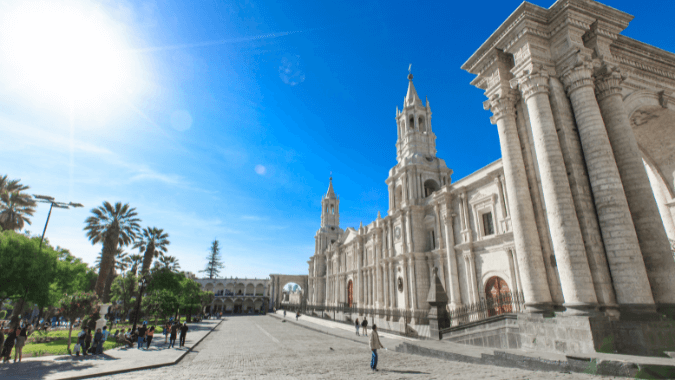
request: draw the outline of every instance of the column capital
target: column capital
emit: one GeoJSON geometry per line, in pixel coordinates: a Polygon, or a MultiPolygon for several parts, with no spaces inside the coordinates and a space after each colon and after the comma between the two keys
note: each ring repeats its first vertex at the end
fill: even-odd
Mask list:
{"type": "Polygon", "coordinates": [[[595,72],[595,90],[598,101],[599,101],[609,96],[622,93],[622,83],[626,76],[622,74],[621,70],[616,66],[606,63],[605,63],[595,72]]]}
{"type": "Polygon", "coordinates": [[[563,83],[568,94],[570,95],[579,88],[588,87],[594,88],[593,71],[593,63],[585,58],[580,57],[576,64],[572,67],[566,70],[561,77],[563,83]]]}
{"type": "Polygon", "coordinates": [[[548,96],[549,90],[549,84],[548,86],[549,75],[542,65],[534,65],[531,70],[524,70],[515,78],[510,80],[510,84],[513,89],[520,89],[523,98],[526,100],[537,94],[544,93],[548,96]]]}
{"type": "Polygon", "coordinates": [[[484,101],[483,106],[485,110],[490,110],[493,114],[489,121],[493,124],[497,124],[497,121],[505,117],[515,117],[516,111],[515,105],[518,98],[518,92],[509,88],[504,88],[489,96],[488,100],[484,101]]]}

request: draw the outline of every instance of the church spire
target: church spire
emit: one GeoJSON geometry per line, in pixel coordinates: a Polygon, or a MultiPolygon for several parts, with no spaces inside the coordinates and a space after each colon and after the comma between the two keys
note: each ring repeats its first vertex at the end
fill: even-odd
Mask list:
{"type": "Polygon", "coordinates": [[[407,93],[405,98],[405,102],[404,107],[407,107],[416,105],[423,106],[422,102],[417,93],[415,87],[413,83],[413,76],[411,72],[408,76],[409,82],[407,93]]]}
{"type": "Polygon", "coordinates": [[[326,199],[337,199],[337,197],[334,191],[332,181],[332,175],[329,179],[329,187],[327,192],[325,196],[326,199]]]}

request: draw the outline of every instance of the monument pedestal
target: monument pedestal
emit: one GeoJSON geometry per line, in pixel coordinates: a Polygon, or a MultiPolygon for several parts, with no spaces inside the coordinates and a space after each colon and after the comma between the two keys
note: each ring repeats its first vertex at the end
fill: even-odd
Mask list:
{"type": "Polygon", "coordinates": [[[96,321],[96,329],[97,331],[100,327],[101,328],[107,324],[107,319],[106,321],[105,317],[108,312],[109,307],[110,308],[111,304],[102,304],[99,311],[100,319],[96,321]]]}

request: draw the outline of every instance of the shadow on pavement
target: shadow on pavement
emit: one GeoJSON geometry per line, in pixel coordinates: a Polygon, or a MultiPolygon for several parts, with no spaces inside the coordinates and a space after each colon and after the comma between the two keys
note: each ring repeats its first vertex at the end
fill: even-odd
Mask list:
{"type": "Polygon", "coordinates": [[[404,374],[429,374],[431,373],[416,371],[397,370],[392,370],[380,369],[380,372],[388,372],[404,374]]]}
{"type": "MultiPolygon", "coordinates": [[[[95,366],[94,363],[88,364],[86,362],[91,360],[88,358],[84,360],[80,359],[53,361],[48,362],[42,361],[16,363],[0,365],[0,378],[5,379],[41,379],[50,374],[67,371],[78,371],[90,369],[95,366]]],[[[116,360],[108,357],[108,359],[102,358],[98,358],[93,360],[116,360]]]]}

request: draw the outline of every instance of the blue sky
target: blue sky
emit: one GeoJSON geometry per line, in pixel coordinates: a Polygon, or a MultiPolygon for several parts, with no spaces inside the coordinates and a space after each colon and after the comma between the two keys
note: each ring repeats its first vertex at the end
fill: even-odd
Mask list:
{"type": "MultiPolygon", "coordinates": [[[[0,154],[1,172],[31,186],[31,192],[85,204],[85,209],[53,211],[46,237],[92,263],[101,247],[89,244],[82,230],[90,209],[106,200],[126,202],[137,208],[144,225],[164,228],[170,235],[169,253],[178,257],[183,270],[203,270],[208,246],[215,237],[222,242],[226,276],[266,277],[270,273],[306,274],[320,220],[320,198],[327,188],[329,173],[333,172],[335,190],[341,196],[341,224],[343,228],[373,221],[379,209],[385,216],[389,201],[384,181],[395,162],[395,108],[401,105],[407,88],[407,67],[411,62],[419,95],[430,100],[439,156],[453,169],[455,181],[500,157],[497,132],[482,107],[483,93],[469,84],[472,77],[459,67],[521,2],[517,1],[450,2],[362,1],[333,2],[289,1],[126,1],[0,2],[0,154]]],[[[672,52],[675,47],[669,28],[675,4],[670,0],[643,2],[606,0],[606,4],[637,16],[624,34],[672,52]]],[[[48,209],[40,205],[28,230],[41,234],[48,209]]],[[[537,0],[533,3],[549,8],[553,0],[537,0]]]]}

